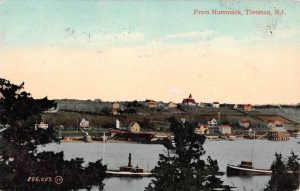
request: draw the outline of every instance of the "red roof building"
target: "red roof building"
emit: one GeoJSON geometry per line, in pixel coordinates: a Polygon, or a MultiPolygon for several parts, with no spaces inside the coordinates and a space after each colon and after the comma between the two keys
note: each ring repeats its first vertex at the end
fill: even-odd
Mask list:
{"type": "Polygon", "coordinates": [[[229,125],[220,125],[219,128],[219,132],[222,134],[231,134],[231,126],[229,125]]]}
{"type": "Polygon", "coordinates": [[[195,106],[196,104],[195,100],[193,99],[191,93],[190,94],[188,98],[183,99],[182,104],[184,105],[191,106],[195,106]]]}

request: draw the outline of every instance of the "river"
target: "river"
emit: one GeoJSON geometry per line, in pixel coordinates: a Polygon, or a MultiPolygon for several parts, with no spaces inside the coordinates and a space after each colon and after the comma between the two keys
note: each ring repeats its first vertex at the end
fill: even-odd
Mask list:
{"type": "MultiPolygon", "coordinates": [[[[164,147],[161,145],[122,143],[96,143],[74,142],[67,142],[69,143],[54,144],[54,143],[39,147],[39,151],[64,151],[65,157],[68,160],[72,158],[79,157],[84,158],[85,162],[93,162],[104,157],[104,164],[108,164],[108,169],[118,169],[119,166],[127,165],[128,161],[128,153],[132,153],[132,163],[135,167],[136,165],[150,171],[157,164],[159,153],[164,153],[164,147]]],[[[299,155],[300,153],[299,144],[296,143],[300,140],[298,139],[292,138],[288,141],[279,141],[257,140],[253,141],[254,140],[219,141],[206,141],[204,145],[206,152],[204,158],[210,155],[213,159],[217,159],[221,171],[225,173],[227,164],[239,164],[241,160],[251,161],[252,146],[254,149],[253,163],[256,168],[270,168],[271,164],[275,157],[274,155],[276,152],[281,153],[285,156],[288,156],[292,150],[299,155]]],[[[105,184],[104,191],[113,191],[117,190],[128,191],[142,191],[149,183],[152,178],[110,178],[105,180],[105,184]]],[[[263,189],[271,176],[228,177],[226,175],[221,178],[226,184],[237,187],[241,190],[253,190],[258,191],[263,189]]]]}

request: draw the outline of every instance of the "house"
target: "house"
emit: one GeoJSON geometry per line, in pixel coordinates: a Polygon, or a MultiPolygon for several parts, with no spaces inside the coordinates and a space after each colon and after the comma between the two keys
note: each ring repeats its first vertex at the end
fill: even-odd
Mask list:
{"type": "Polygon", "coordinates": [[[198,125],[195,129],[195,133],[197,134],[204,135],[209,134],[209,132],[208,125],[198,124],[198,125]]]}
{"type": "Polygon", "coordinates": [[[166,108],[166,104],[164,102],[160,101],[158,102],[157,103],[157,107],[165,109],[163,108],[166,108]]]}
{"type": "Polygon", "coordinates": [[[197,105],[194,99],[193,100],[191,93],[188,98],[183,99],[182,104],[182,105],[189,106],[196,106],[197,105]]]}
{"type": "Polygon", "coordinates": [[[239,126],[243,127],[244,128],[249,128],[250,126],[250,120],[249,120],[245,118],[243,118],[243,119],[239,121],[239,126]]]}
{"type": "Polygon", "coordinates": [[[219,102],[213,102],[212,104],[213,108],[219,108],[220,106],[219,102]]]}
{"type": "Polygon", "coordinates": [[[250,104],[245,104],[243,107],[243,111],[244,111],[248,112],[253,111],[253,106],[250,104]]]}
{"type": "Polygon", "coordinates": [[[217,120],[213,118],[214,119],[209,120],[208,123],[209,126],[217,126],[218,125],[218,121],[217,120]]]}
{"type": "Polygon", "coordinates": [[[39,129],[39,128],[43,129],[47,129],[48,128],[48,124],[47,124],[42,121],[43,122],[38,123],[40,124],[35,124],[35,130],[39,129]]]}
{"type": "Polygon", "coordinates": [[[86,118],[83,118],[79,124],[79,127],[82,128],[90,128],[89,123],[90,122],[84,119],[86,118]]]}
{"type": "Polygon", "coordinates": [[[238,109],[239,108],[238,104],[234,104],[233,109],[238,109]]]}
{"type": "Polygon", "coordinates": [[[153,100],[146,100],[146,106],[150,108],[156,108],[157,106],[157,102],[153,100]]]}
{"type": "Polygon", "coordinates": [[[231,134],[231,129],[230,125],[220,125],[219,128],[219,132],[224,135],[227,134],[231,134]]]}
{"type": "Polygon", "coordinates": [[[202,108],[205,108],[206,106],[206,104],[204,103],[199,103],[198,106],[202,108]]]}
{"type": "Polygon", "coordinates": [[[219,134],[218,123],[218,121],[217,120],[213,118],[214,119],[209,120],[207,124],[208,124],[208,130],[210,134],[214,134],[215,135],[219,134]]]}
{"type": "Polygon", "coordinates": [[[139,133],[140,131],[140,125],[136,122],[132,122],[134,123],[130,123],[129,128],[130,132],[135,133],[139,133]]]}
{"type": "Polygon", "coordinates": [[[289,140],[290,135],[285,129],[283,126],[278,126],[276,127],[276,126],[274,127],[270,130],[268,132],[268,140],[279,141],[285,141],[289,140]]]}
{"type": "Polygon", "coordinates": [[[169,108],[177,108],[177,104],[173,102],[169,102],[167,106],[169,108]]]}

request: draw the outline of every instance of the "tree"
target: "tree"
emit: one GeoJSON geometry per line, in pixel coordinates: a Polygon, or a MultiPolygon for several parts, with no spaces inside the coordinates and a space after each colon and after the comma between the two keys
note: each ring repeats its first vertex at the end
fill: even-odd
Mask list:
{"type": "Polygon", "coordinates": [[[0,78],[0,123],[8,127],[2,134],[3,140],[0,146],[0,189],[7,190],[66,190],[86,188],[92,185],[97,185],[101,189],[104,187],[102,182],[105,177],[105,172],[106,166],[102,165],[101,161],[90,163],[86,168],[82,167],[83,159],[78,158],[68,161],[64,160],[63,152],[58,153],[50,152],[46,152],[38,153],[36,149],[38,145],[54,142],[60,143],[54,135],[54,130],[50,127],[46,129],[35,129],[34,124],[40,121],[42,112],[50,108],[55,107],[55,103],[46,98],[40,99],[35,99],[28,93],[24,89],[24,82],[20,85],[11,84],[8,80],[0,78]],[[62,184],[55,184],[53,179],[57,176],[62,176],[64,180],[62,184]],[[32,182],[32,177],[39,179],[32,182]],[[46,177],[49,182],[42,182],[46,177]]]}
{"type": "Polygon", "coordinates": [[[204,135],[199,135],[195,133],[196,124],[188,123],[189,122],[181,123],[179,122],[173,117],[168,120],[171,123],[170,128],[174,135],[174,142],[169,140],[164,143],[166,149],[165,154],[160,154],[158,164],[152,171],[154,174],[154,178],[145,190],[166,191],[183,190],[187,191],[212,190],[215,188],[219,188],[223,187],[222,182],[219,177],[223,174],[219,170],[217,161],[208,157],[207,162],[201,159],[201,156],[205,154],[203,146],[205,139],[204,135]]]}
{"type": "Polygon", "coordinates": [[[272,164],[271,166],[272,174],[271,178],[268,183],[267,188],[266,186],[265,191],[291,191],[296,190],[299,186],[299,159],[297,154],[296,156],[294,152],[291,152],[291,155],[285,159],[283,159],[281,154],[276,153],[275,155],[275,159],[272,164]]]}

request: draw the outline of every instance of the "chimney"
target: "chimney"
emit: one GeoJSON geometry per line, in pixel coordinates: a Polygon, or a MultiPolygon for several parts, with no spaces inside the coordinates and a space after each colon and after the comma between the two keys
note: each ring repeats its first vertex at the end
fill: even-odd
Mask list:
{"type": "Polygon", "coordinates": [[[131,162],[131,153],[129,153],[128,163],[128,167],[132,167],[131,162]]]}

